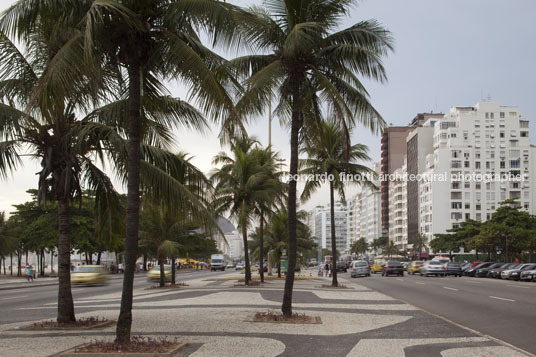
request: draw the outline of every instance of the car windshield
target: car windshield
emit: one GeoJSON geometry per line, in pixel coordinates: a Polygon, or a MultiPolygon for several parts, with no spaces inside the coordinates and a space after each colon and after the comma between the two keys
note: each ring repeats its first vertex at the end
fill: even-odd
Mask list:
{"type": "Polygon", "coordinates": [[[221,263],[224,261],[221,259],[214,259],[213,258],[212,263],[221,263]]]}
{"type": "Polygon", "coordinates": [[[439,261],[429,261],[428,264],[431,265],[441,265],[444,264],[439,261]]]}
{"type": "Polygon", "coordinates": [[[530,264],[532,265],[528,265],[522,268],[522,270],[530,270],[535,268],[536,266],[536,264],[530,264]]]}
{"type": "Polygon", "coordinates": [[[75,272],[80,273],[96,273],[101,271],[101,268],[97,267],[78,266],[75,268],[75,272]]]}
{"type": "Polygon", "coordinates": [[[452,267],[457,268],[461,266],[457,263],[448,263],[448,267],[452,267]]]}
{"type": "Polygon", "coordinates": [[[376,261],[375,264],[378,265],[383,265],[386,263],[383,261],[376,261]]]}
{"type": "Polygon", "coordinates": [[[357,266],[367,266],[369,265],[365,262],[358,262],[354,264],[357,266]]]}
{"type": "Polygon", "coordinates": [[[503,265],[502,263],[498,263],[494,264],[492,264],[492,265],[488,267],[490,268],[497,268],[503,265]]]}
{"type": "Polygon", "coordinates": [[[418,262],[414,262],[414,265],[422,265],[425,263],[421,261],[416,261],[418,262]]]}
{"type": "Polygon", "coordinates": [[[389,261],[387,264],[390,266],[399,266],[402,264],[398,261],[389,261]]]}

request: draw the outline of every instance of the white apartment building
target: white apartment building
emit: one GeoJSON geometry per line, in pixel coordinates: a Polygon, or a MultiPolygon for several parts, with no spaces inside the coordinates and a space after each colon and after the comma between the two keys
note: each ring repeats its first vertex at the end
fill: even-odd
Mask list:
{"type": "MultiPolygon", "coordinates": [[[[315,239],[320,248],[324,248],[331,249],[331,224],[330,205],[318,206],[310,212],[314,217],[314,233],[315,239]]],[[[337,200],[334,207],[335,211],[335,230],[336,244],[337,248],[341,253],[345,251],[347,246],[347,209],[346,205],[337,200]]],[[[313,222],[312,216],[310,222],[313,222]]]]}
{"type": "Polygon", "coordinates": [[[407,197],[407,164],[405,160],[403,166],[393,172],[393,176],[389,186],[389,242],[393,242],[399,250],[408,249],[408,239],[407,210],[408,206],[407,197]]]}
{"type": "Polygon", "coordinates": [[[420,231],[431,240],[436,233],[443,233],[468,218],[483,221],[490,219],[492,214],[499,207],[499,202],[509,198],[518,198],[522,208],[533,214],[535,210],[536,194],[534,189],[536,184],[534,177],[536,148],[530,145],[529,136],[529,122],[521,117],[516,106],[503,106],[495,102],[480,102],[474,107],[453,107],[443,120],[434,122],[433,151],[426,156],[426,168],[425,175],[429,178],[420,182],[419,193],[420,231]],[[498,176],[519,175],[523,180],[501,180],[498,176]]]}
{"type": "Polygon", "coordinates": [[[242,235],[236,230],[232,232],[224,234],[228,245],[226,250],[224,253],[228,255],[231,259],[238,258],[244,258],[244,245],[242,235]]]}
{"type": "MultiPolygon", "coordinates": [[[[375,239],[381,236],[382,232],[381,207],[381,198],[380,183],[378,179],[372,182],[378,187],[374,188],[364,185],[359,187],[359,192],[348,201],[348,216],[347,220],[348,228],[347,251],[349,251],[353,242],[363,237],[369,244],[375,239]]],[[[380,174],[380,163],[375,163],[373,168],[376,173],[380,174]]]]}

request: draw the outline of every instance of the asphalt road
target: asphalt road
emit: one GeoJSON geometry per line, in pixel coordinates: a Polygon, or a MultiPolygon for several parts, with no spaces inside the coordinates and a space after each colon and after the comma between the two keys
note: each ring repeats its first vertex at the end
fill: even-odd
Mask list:
{"type": "Polygon", "coordinates": [[[423,309],[428,312],[432,313],[464,326],[501,340],[532,353],[536,355],[536,345],[534,334],[536,327],[536,283],[530,283],[483,278],[457,277],[426,277],[407,275],[403,277],[382,277],[378,274],[371,277],[351,279],[348,272],[342,276],[370,288],[423,309]]]}
{"type": "MultiPolygon", "coordinates": [[[[31,287],[9,290],[0,290],[0,322],[2,324],[43,319],[55,319],[57,311],[49,308],[39,309],[35,308],[57,302],[58,290],[58,285],[39,286],[37,285],[31,287]]],[[[97,286],[73,286],[72,290],[76,314],[77,308],[77,299],[102,295],[121,291],[123,279],[113,274],[107,285],[97,286]]],[[[181,272],[177,274],[177,281],[182,282],[212,276],[218,276],[222,274],[228,274],[228,272],[212,272],[205,270],[200,271],[190,271],[183,273],[181,272]]],[[[158,283],[148,282],[144,274],[136,274],[133,287],[138,288],[149,287],[158,283]]]]}

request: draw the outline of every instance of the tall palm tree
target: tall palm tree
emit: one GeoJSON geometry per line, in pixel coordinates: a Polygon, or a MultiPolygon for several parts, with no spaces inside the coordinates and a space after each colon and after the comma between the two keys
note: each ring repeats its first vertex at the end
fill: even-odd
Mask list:
{"type": "MultiPolygon", "coordinates": [[[[298,155],[301,135],[306,135],[307,129],[319,126],[320,119],[328,111],[345,130],[345,138],[349,138],[348,130],[358,121],[375,132],[384,125],[383,120],[369,102],[368,95],[358,76],[381,81],[387,79],[381,60],[392,48],[391,34],[375,20],[363,21],[341,31],[333,32],[356,0],[330,1],[308,0],[263,0],[264,8],[254,7],[247,14],[240,13],[236,16],[242,19],[237,25],[244,36],[244,41],[259,53],[234,59],[232,63],[238,76],[247,79],[246,86],[247,91],[236,106],[239,113],[254,113],[261,114],[271,98],[280,98],[275,113],[290,125],[290,177],[294,178],[298,171],[298,155]]],[[[288,189],[289,237],[289,270],[286,278],[282,309],[284,316],[292,315],[292,293],[296,260],[296,205],[297,193],[295,180],[290,180],[288,189]]]]}
{"type": "MultiPolygon", "coordinates": [[[[301,197],[302,201],[307,201],[311,196],[325,181],[329,181],[331,229],[331,244],[333,264],[337,263],[337,250],[335,226],[335,202],[334,195],[336,189],[341,200],[345,202],[345,194],[344,190],[346,182],[341,174],[353,177],[361,176],[362,181],[354,180],[348,182],[357,184],[361,183],[374,186],[367,175],[373,175],[374,171],[363,165],[356,163],[360,161],[369,161],[368,150],[365,145],[357,144],[347,148],[343,130],[334,122],[323,121],[320,130],[306,140],[302,152],[306,153],[309,158],[300,160],[300,173],[306,175],[325,175],[325,179],[307,179],[301,197]]],[[[337,271],[333,268],[332,281],[332,286],[338,286],[337,271]]]]}
{"type": "Polygon", "coordinates": [[[363,237],[353,242],[350,249],[351,253],[358,255],[361,254],[365,254],[368,250],[369,245],[368,244],[365,239],[363,237]]]}
{"type": "MultiPolygon", "coordinates": [[[[128,125],[124,126],[128,139],[127,192],[127,204],[125,258],[126,262],[121,307],[117,325],[116,341],[121,344],[130,343],[130,338],[133,282],[138,246],[141,159],[143,155],[140,146],[142,135],[142,94],[150,98],[160,95],[165,89],[163,81],[167,79],[181,79],[191,90],[192,97],[196,98],[200,107],[216,119],[225,118],[224,134],[242,129],[232,112],[233,102],[227,91],[230,87],[223,83],[228,76],[224,60],[203,46],[196,32],[198,28],[205,28],[211,36],[212,43],[232,47],[237,45],[236,28],[232,14],[237,8],[224,2],[213,0],[182,1],[176,0],[111,0],[107,1],[73,0],[38,2],[31,0],[22,0],[6,11],[5,20],[0,27],[25,32],[42,18],[54,19],[60,32],[64,23],[78,24],[78,31],[71,42],[83,41],[83,56],[67,58],[54,72],[55,82],[59,84],[53,91],[67,93],[77,89],[70,80],[70,75],[79,69],[79,64],[85,67],[89,64],[100,69],[96,73],[111,81],[117,80],[117,72],[124,71],[129,75],[124,95],[128,101],[128,125]]],[[[166,124],[174,124],[171,118],[166,124]]]]}
{"type": "Polygon", "coordinates": [[[232,157],[223,152],[217,155],[212,162],[216,165],[222,164],[222,167],[213,171],[211,178],[215,184],[215,197],[213,203],[217,214],[223,214],[227,211],[238,223],[238,228],[242,231],[245,255],[245,282],[248,286],[251,278],[248,242],[248,230],[251,226],[253,219],[258,217],[256,213],[269,210],[275,196],[281,193],[281,183],[274,173],[272,169],[267,169],[266,165],[272,163],[272,158],[266,162],[261,161],[265,154],[259,153],[258,143],[255,139],[245,137],[234,140],[231,145],[232,157]]]}
{"type": "Polygon", "coordinates": [[[278,170],[278,153],[272,152],[271,148],[256,148],[252,150],[252,154],[256,156],[257,163],[265,173],[265,174],[271,181],[273,191],[272,195],[266,196],[267,200],[257,202],[254,211],[259,220],[259,256],[260,280],[264,283],[264,226],[266,222],[266,216],[272,213],[274,208],[281,205],[284,200],[284,194],[285,186],[281,180],[283,172],[278,170]]]}

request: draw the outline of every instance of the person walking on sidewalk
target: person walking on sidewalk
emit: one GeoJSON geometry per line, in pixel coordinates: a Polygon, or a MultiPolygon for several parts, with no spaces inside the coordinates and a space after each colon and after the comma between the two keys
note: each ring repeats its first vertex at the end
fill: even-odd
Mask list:
{"type": "Polygon", "coordinates": [[[27,280],[29,283],[30,279],[33,283],[34,278],[33,277],[32,267],[31,265],[27,265],[26,269],[27,271],[27,280]]]}

